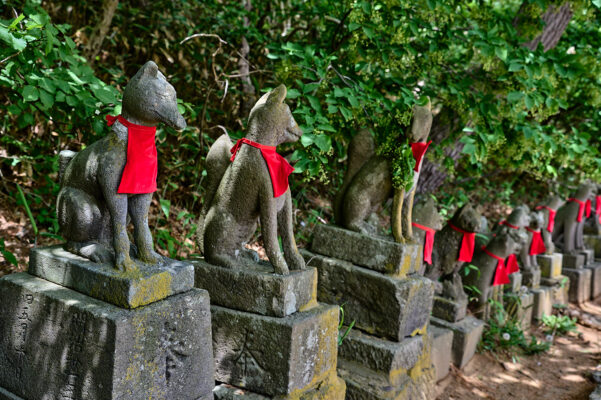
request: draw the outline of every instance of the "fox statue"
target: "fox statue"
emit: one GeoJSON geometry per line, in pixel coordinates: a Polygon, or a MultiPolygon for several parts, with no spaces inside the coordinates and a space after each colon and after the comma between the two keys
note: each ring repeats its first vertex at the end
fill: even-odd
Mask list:
{"type": "Polygon", "coordinates": [[[278,173],[274,168],[272,161],[286,169],[289,165],[275,151],[275,146],[285,143],[297,141],[303,133],[292,116],[289,106],[284,102],[287,92],[284,85],[280,85],[260,98],[250,112],[247,135],[234,146],[228,135],[222,135],[211,147],[206,159],[207,181],[206,197],[199,221],[197,243],[207,262],[229,268],[238,268],[258,261],[256,254],[243,246],[256,231],[257,221],[260,221],[266,253],[277,274],[288,274],[290,269],[296,270],[305,268],[305,263],[296,246],[293,230],[291,193],[287,185],[287,173],[282,187],[275,179],[278,173]],[[278,233],[282,240],[283,256],[279,246],[278,233]]]}

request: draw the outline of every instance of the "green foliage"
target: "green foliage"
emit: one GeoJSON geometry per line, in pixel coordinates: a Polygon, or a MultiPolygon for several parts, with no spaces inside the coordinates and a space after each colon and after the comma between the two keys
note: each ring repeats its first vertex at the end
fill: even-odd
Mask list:
{"type": "Polygon", "coordinates": [[[15,266],[15,267],[18,266],[18,262],[16,258],[13,253],[6,249],[4,239],[0,238],[0,252],[6,261],[11,264],[15,266]]]}
{"type": "Polygon", "coordinates": [[[544,327],[544,332],[554,336],[557,334],[562,335],[566,335],[571,332],[578,332],[575,318],[571,318],[567,315],[543,315],[542,320],[544,327]]]}
{"type": "Polygon", "coordinates": [[[340,331],[344,328],[344,321],[345,317],[344,304],[343,304],[339,306],[340,316],[340,320],[338,328],[339,332],[338,341],[338,346],[341,346],[343,342],[353,328],[355,324],[356,321],[354,320],[348,325],[344,331],[344,332],[340,331]]]}

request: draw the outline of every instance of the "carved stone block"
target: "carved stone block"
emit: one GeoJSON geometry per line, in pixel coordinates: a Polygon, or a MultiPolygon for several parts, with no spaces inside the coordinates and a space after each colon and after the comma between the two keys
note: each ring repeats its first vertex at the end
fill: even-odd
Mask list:
{"type": "Polygon", "coordinates": [[[568,298],[570,302],[581,304],[587,301],[591,298],[591,289],[592,271],[587,268],[577,269],[563,268],[563,274],[570,278],[569,287],[568,298]]]}
{"type": "Polygon", "coordinates": [[[523,285],[528,287],[529,288],[534,289],[539,287],[540,286],[541,274],[541,270],[539,269],[533,269],[531,270],[524,270],[522,273],[522,281],[523,285]]]}
{"type": "Polygon", "coordinates": [[[517,293],[520,291],[522,284],[522,273],[520,272],[516,272],[509,275],[509,277],[510,283],[504,285],[504,291],[507,292],[513,293],[517,293]]]}
{"type": "Polygon", "coordinates": [[[59,245],[33,248],[30,254],[29,273],[62,286],[70,288],[87,295],[124,308],[134,308],[164,299],[172,295],[190,290],[194,285],[194,270],[191,264],[179,261],[169,260],[164,265],[152,266],[136,261],[138,271],[126,272],[119,271],[112,264],[99,264],[66,251],[59,245]]]}
{"type": "Polygon", "coordinates": [[[456,301],[442,297],[436,296],[434,298],[434,302],[432,311],[432,315],[450,322],[456,322],[462,319],[466,316],[466,312],[468,303],[468,299],[466,298],[462,301],[460,300],[456,301]]]}
{"type": "Polygon", "coordinates": [[[561,275],[563,259],[563,255],[560,253],[553,253],[555,254],[545,255],[547,254],[537,256],[537,261],[540,266],[541,270],[541,276],[547,278],[556,278],[561,275]]]}
{"type": "Polygon", "coordinates": [[[584,255],[585,259],[584,260],[584,265],[586,266],[594,262],[595,258],[595,253],[594,249],[582,249],[584,250],[579,250],[579,253],[584,255]]]}
{"type": "Polygon", "coordinates": [[[594,262],[584,267],[591,270],[591,300],[595,299],[601,295],[601,263],[594,262]]]}
{"type": "Polygon", "coordinates": [[[307,265],[316,267],[318,271],[318,300],[330,304],[344,304],[345,314],[345,319],[349,321],[355,320],[357,327],[367,332],[382,336],[397,341],[416,333],[424,333],[431,312],[434,288],[433,282],[426,278],[414,275],[401,279],[354,265],[348,262],[313,254],[306,251],[300,251],[307,261],[307,265]]]}
{"type": "Polygon", "coordinates": [[[432,325],[451,330],[453,331],[453,344],[452,348],[453,358],[453,363],[457,368],[461,369],[471,360],[474,355],[484,327],[484,322],[471,316],[468,316],[461,321],[455,323],[451,323],[434,317],[430,319],[432,325]]]}
{"type": "Polygon", "coordinates": [[[401,277],[419,271],[422,265],[423,253],[422,246],[396,243],[392,238],[370,236],[331,225],[320,224],[315,227],[311,250],[314,253],[346,261],[356,265],[376,271],[401,277]]]}
{"type": "Polygon", "coordinates": [[[431,357],[436,373],[436,380],[437,382],[445,378],[448,374],[450,370],[450,365],[452,361],[452,353],[453,337],[454,335],[452,330],[432,325],[429,326],[428,331],[432,341],[432,350],[431,357]]]}
{"type": "Polygon", "coordinates": [[[553,309],[553,305],[552,288],[547,286],[540,286],[539,288],[531,289],[531,293],[533,294],[533,307],[532,314],[533,320],[538,322],[542,320],[543,315],[551,315],[553,309]]]}
{"type": "Polygon", "coordinates": [[[569,301],[569,297],[570,279],[566,276],[562,275],[559,280],[561,281],[552,285],[548,285],[545,283],[546,286],[550,286],[551,290],[552,304],[555,305],[567,305],[569,301]]]}
{"type": "Polygon", "coordinates": [[[317,304],[316,296],[317,284],[317,271],[313,268],[290,271],[290,275],[279,275],[273,273],[273,267],[268,263],[258,263],[252,267],[248,266],[238,269],[230,269],[213,265],[201,260],[192,261],[195,269],[195,286],[208,291],[211,299],[212,304],[237,310],[269,316],[284,317],[317,304]]]}
{"type": "Polygon", "coordinates": [[[601,258],[601,236],[599,235],[584,235],[584,242],[587,247],[593,249],[596,258],[601,258]]]}
{"type": "MultiPolygon", "coordinates": [[[[321,304],[307,311],[298,312],[284,318],[269,317],[216,306],[211,306],[212,316],[213,342],[217,381],[227,383],[266,396],[287,396],[313,390],[320,384],[336,377],[337,344],[338,332],[338,307],[321,304]]],[[[332,398],[343,400],[344,390],[340,396],[332,398]]]]}
{"type": "Polygon", "coordinates": [[[585,255],[581,253],[576,253],[578,254],[563,254],[563,259],[562,268],[579,269],[583,268],[583,267],[585,263],[586,256],[585,255]]]}
{"type": "Polygon", "coordinates": [[[7,275],[0,280],[0,384],[5,391],[24,399],[67,399],[90,400],[133,399],[148,398],[194,400],[211,398],[214,385],[209,299],[207,291],[195,289],[135,310],[128,310],[100,301],[26,273],[7,275]]]}
{"type": "Polygon", "coordinates": [[[521,292],[507,297],[506,300],[505,309],[510,311],[524,330],[530,328],[532,321],[534,295],[529,292],[521,292]]]}

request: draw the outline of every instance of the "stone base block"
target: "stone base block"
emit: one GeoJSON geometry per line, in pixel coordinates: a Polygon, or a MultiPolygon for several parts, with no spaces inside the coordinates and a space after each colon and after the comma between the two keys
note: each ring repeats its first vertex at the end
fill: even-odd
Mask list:
{"type": "Polygon", "coordinates": [[[195,286],[208,291],[213,305],[217,305],[232,309],[270,316],[283,317],[290,315],[302,309],[306,309],[317,305],[316,295],[317,285],[317,271],[313,268],[297,271],[290,271],[290,275],[279,275],[273,273],[273,267],[268,263],[258,263],[254,266],[241,269],[230,269],[210,264],[202,260],[192,260],[195,270],[195,286]]]}
{"type": "Polygon", "coordinates": [[[594,262],[595,260],[595,254],[594,249],[582,249],[584,250],[579,250],[579,253],[584,255],[585,256],[584,265],[586,266],[594,262]]]}
{"type": "Polygon", "coordinates": [[[524,270],[522,273],[523,277],[522,282],[523,280],[523,285],[531,289],[535,289],[539,287],[540,286],[541,276],[541,270],[539,269],[534,269],[530,270],[524,270]]]}
{"type": "Polygon", "coordinates": [[[453,330],[451,330],[431,325],[428,329],[428,331],[432,341],[432,351],[431,358],[436,374],[436,380],[437,382],[445,378],[449,373],[452,360],[453,330]]]}
{"type": "Polygon", "coordinates": [[[597,262],[592,262],[594,263],[589,264],[584,268],[591,269],[591,299],[595,299],[601,295],[601,263],[597,262]]]}
{"type": "Polygon", "coordinates": [[[554,305],[567,305],[569,301],[569,294],[570,282],[569,277],[563,276],[562,282],[551,287],[552,303],[554,305]]]}
{"type": "Polygon", "coordinates": [[[194,400],[211,398],[214,382],[209,297],[206,291],[195,289],[135,310],[128,310],[100,301],[26,273],[7,275],[0,281],[0,385],[4,390],[24,399],[66,399],[89,400],[132,399],[177,399],[194,400]]]}
{"type": "Polygon", "coordinates": [[[580,269],[584,267],[586,257],[584,254],[580,253],[575,253],[577,254],[563,254],[563,260],[562,267],[563,269],[567,268],[574,269],[580,269]]]}
{"type": "Polygon", "coordinates": [[[371,334],[376,334],[397,341],[417,333],[424,333],[432,307],[434,285],[432,281],[424,277],[415,275],[401,279],[354,265],[348,262],[313,254],[304,250],[300,252],[307,261],[308,266],[316,267],[318,271],[318,301],[330,304],[344,304],[345,316],[346,321],[355,321],[355,326],[371,334]]]}
{"type": "Polygon", "coordinates": [[[591,291],[592,271],[587,268],[577,269],[563,268],[563,274],[567,276],[570,281],[568,298],[570,302],[581,304],[589,300],[591,296],[591,291]]]}
{"type": "Polygon", "coordinates": [[[595,257],[597,258],[601,258],[601,236],[599,235],[584,235],[584,242],[586,247],[594,250],[595,257]]]}
{"type": "Polygon", "coordinates": [[[520,272],[516,272],[514,273],[509,275],[509,277],[510,283],[504,285],[504,291],[506,292],[515,293],[519,293],[520,290],[522,285],[522,273],[520,272]]]}
{"type": "Polygon", "coordinates": [[[421,269],[423,257],[422,246],[418,245],[397,243],[392,238],[371,236],[366,235],[331,225],[320,224],[315,227],[313,240],[311,246],[311,251],[315,253],[349,262],[376,271],[402,277],[408,274],[417,272],[421,269]]]}
{"type": "Polygon", "coordinates": [[[545,286],[541,286],[535,289],[531,289],[531,293],[533,294],[533,300],[532,315],[533,321],[537,322],[541,321],[544,315],[551,315],[553,309],[552,288],[545,286]]]}
{"type": "Polygon", "coordinates": [[[136,261],[138,270],[130,272],[122,272],[116,269],[113,265],[96,263],[71,253],[64,250],[61,244],[53,246],[33,248],[30,253],[29,273],[62,286],[70,288],[87,295],[124,308],[134,308],[152,303],[172,295],[190,290],[194,285],[194,270],[191,264],[174,260],[166,260],[163,265],[152,266],[136,261]]]}
{"type": "Polygon", "coordinates": [[[453,330],[453,338],[452,355],[453,363],[457,368],[461,369],[471,360],[474,355],[484,327],[484,322],[471,316],[468,316],[460,322],[452,323],[433,317],[430,320],[432,325],[443,328],[453,330]]]}
{"type": "Polygon", "coordinates": [[[211,306],[212,316],[213,342],[217,381],[237,386],[265,396],[292,396],[324,382],[336,373],[338,328],[338,307],[321,304],[309,310],[293,314],[284,318],[269,317],[216,306],[211,306]]]}
{"type": "Polygon", "coordinates": [[[544,278],[551,278],[551,279],[559,277],[561,274],[563,262],[563,255],[560,253],[554,253],[549,255],[545,254],[537,256],[537,261],[540,267],[541,271],[541,276],[544,278]]]}
{"type": "Polygon", "coordinates": [[[466,315],[466,312],[468,303],[468,299],[466,298],[461,301],[453,301],[453,300],[438,296],[435,296],[432,311],[432,315],[450,322],[456,322],[463,319],[466,315]]]}
{"type": "Polygon", "coordinates": [[[524,293],[514,294],[505,298],[505,308],[511,316],[515,316],[521,325],[522,329],[527,329],[531,326],[533,311],[533,307],[534,295],[528,291],[524,293]]]}

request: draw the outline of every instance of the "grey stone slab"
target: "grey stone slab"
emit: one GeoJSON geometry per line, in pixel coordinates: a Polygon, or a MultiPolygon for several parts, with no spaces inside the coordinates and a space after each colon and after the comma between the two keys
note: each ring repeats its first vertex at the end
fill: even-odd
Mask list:
{"type": "Polygon", "coordinates": [[[395,242],[392,237],[388,238],[370,236],[331,225],[320,224],[315,227],[313,240],[311,246],[311,252],[349,262],[376,271],[402,277],[419,271],[422,265],[423,251],[421,245],[403,244],[395,242]]]}
{"type": "Polygon", "coordinates": [[[313,400],[345,400],[346,382],[337,376],[332,376],[332,378],[322,381],[315,385],[300,393],[296,393],[290,396],[280,396],[272,397],[266,396],[243,389],[227,384],[218,384],[213,391],[214,395],[214,400],[260,400],[277,399],[281,400],[285,399],[294,400],[292,399],[313,400]]]}
{"type": "Polygon", "coordinates": [[[167,298],[172,295],[190,290],[194,285],[194,269],[190,263],[172,260],[168,260],[164,265],[152,266],[137,262],[138,270],[131,272],[121,272],[111,265],[96,263],[66,251],[59,245],[33,248],[30,253],[29,273],[57,284],[70,288],[87,295],[124,308],[134,308],[167,298]]]}
{"type": "Polygon", "coordinates": [[[264,316],[216,306],[212,306],[213,342],[217,381],[240,387],[265,396],[285,396],[305,390],[336,375],[338,324],[338,307],[321,304],[305,312],[298,312],[284,318],[264,316]]]}
{"type": "Polygon", "coordinates": [[[434,316],[446,320],[450,322],[456,322],[462,319],[466,316],[467,307],[468,303],[468,299],[466,298],[461,301],[453,301],[453,300],[438,296],[435,296],[433,305],[432,314],[434,316]]]}
{"type": "Polygon", "coordinates": [[[522,329],[527,329],[531,326],[533,311],[533,307],[534,295],[529,292],[522,292],[524,293],[515,294],[506,298],[506,302],[505,309],[510,311],[513,314],[511,315],[516,317],[517,321],[521,324],[522,329]]]}
{"type": "Polygon", "coordinates": [[[553,309],[553,305],[552,288],[547,286],[541,286],[535,289],[531,289],[531,293],[533,294],[533,304],[532,315],[533,321],[537,322],[541,322],[543,315],[551,315],[553,309]]]}
{"type": "Polygon", "coordinates": [[[214,386],[214,368],[212,355],[211,326],[208,292],[195,289],[134,310],[128,310],[100,301],[26,273],[7,275],[0,282],[0,387],[25,399],[69,399],[86,400],[139,399],[145,398],[194,400],[209,397],[214,386]]]}
{"type": "Polygon", "coordinates": [[[563,269],[567,268],[572,269],[578,269],[583,268],[583,267],[585,263],[585,255],[581,253],[576,253],[578,254],[563,254],[563,258],[562,267],[563,269]]]}
{"type": "Polygon", "coordinates": [[[569,296],[570,280],[567,276],[563,276],[562,283],[551,286],[552,301],[553,305],[567,305],[569,301],[569,296]]]}
{"type": "Polygon", "coordinates": [[[521,272],[516,272],[509,275],[509,277],[510,283],[504,285],[504,291],[513,293],[517,293],[520,291],[522,284],[522,276],[521,272]]]}
{"type": "Polygon", "coordinates": [[[541,276],[541,270],[539,269],[534,269],[529,271],[525,269],[522,273],[522,281],[523,285],[531,289],[535,289],[539,287],[540,286],[541,276]]]}
{"type": "Polygon", "coordinates": [[[202,260],[192,260],[195,270],[195,286],[209,292],[212,304],[233,309],[270,316],[283,317],[304,309],[317,305],[316,295],[317,285],[317,272],[313,267],[304,270],[290,271],[289,275],[274,274],[272,265],[268,263],[263,263],[239,269],[230,269],[210,264],[202,260]]]}
{"type": "Polygon", "coordinates": [[[585,244],[588,248],[589,248],[593,249],[596,258],[601,258],[601,236],[599,235],[585,235],[583,236],[585,244]]]}
{"type": "Polygon", "coordinates": [[[434,285],[432,281],[421,276],[414,275],[401,279],[354,265],[348,262],[313,254],[304,250],[300,252],[305,257],[308,266],[316,267],[318,271],[318,300],[325,303],[332,304],[344,305],[346,321],[355,321],[355,327],[368,333],[399,341],[416,333],[424,333],[432,307],[434,285]]]}
{"type": "Polygon", "coordinates": [[[579,250],[579,253],[584,255],[585,259],[584,260],[584,265],[586,266],[594,262],[595,258],[595,253],[594,249],[582,249],[584,250],[579,250]]]}
{"type": "Polygon", "coordinates": [[[594,262],[584,267],[591,270],[591,299],[595,299],[601,295],[601,263],[597,262],[594,262]]]}
{"type": "Polygon", "coordinates": [[[431,338],[432,344],[431,358],[436,374],[436,380],[437,382],[445,378],[449,373],[452,360],[452,352],[453,338],[454,334],[452,330],[432,325],[429,326],[428,331],[431,338]]]}
{"type": "Polygon", "coordinates": [[[7,391],[1,387],[0,388],[0,400],[23,400],[22,398],[15,395],[7,391]]]}
{"type": "Polygon", "coordinates": [[[587,268],[577,269],[563,268],[563,274],[567,276],[570,280],[568,296],[569,301],[574,303],[581,304],[589,300],[591,296],[591,289],[592,271],[587,268]]]}
{"type": "Polygon", "coordinates": [[[431,324],[438,327],[453,330],[453,363],[457,368],[461,369],[473,358],[484,327],[484,322],[471,316],[468,316],[460,322],[452,323],[433,317],[430,320],[431,324]]]}
{"type": "Polygon", "coordinates": [[[541,277],[554,279],[560,276],[561,274],[563,263],[563,254],[559,253],[554,253],[549,255],[545,254],[537,256],[537,261],[540,267],[541,271],[541,277]]]}

